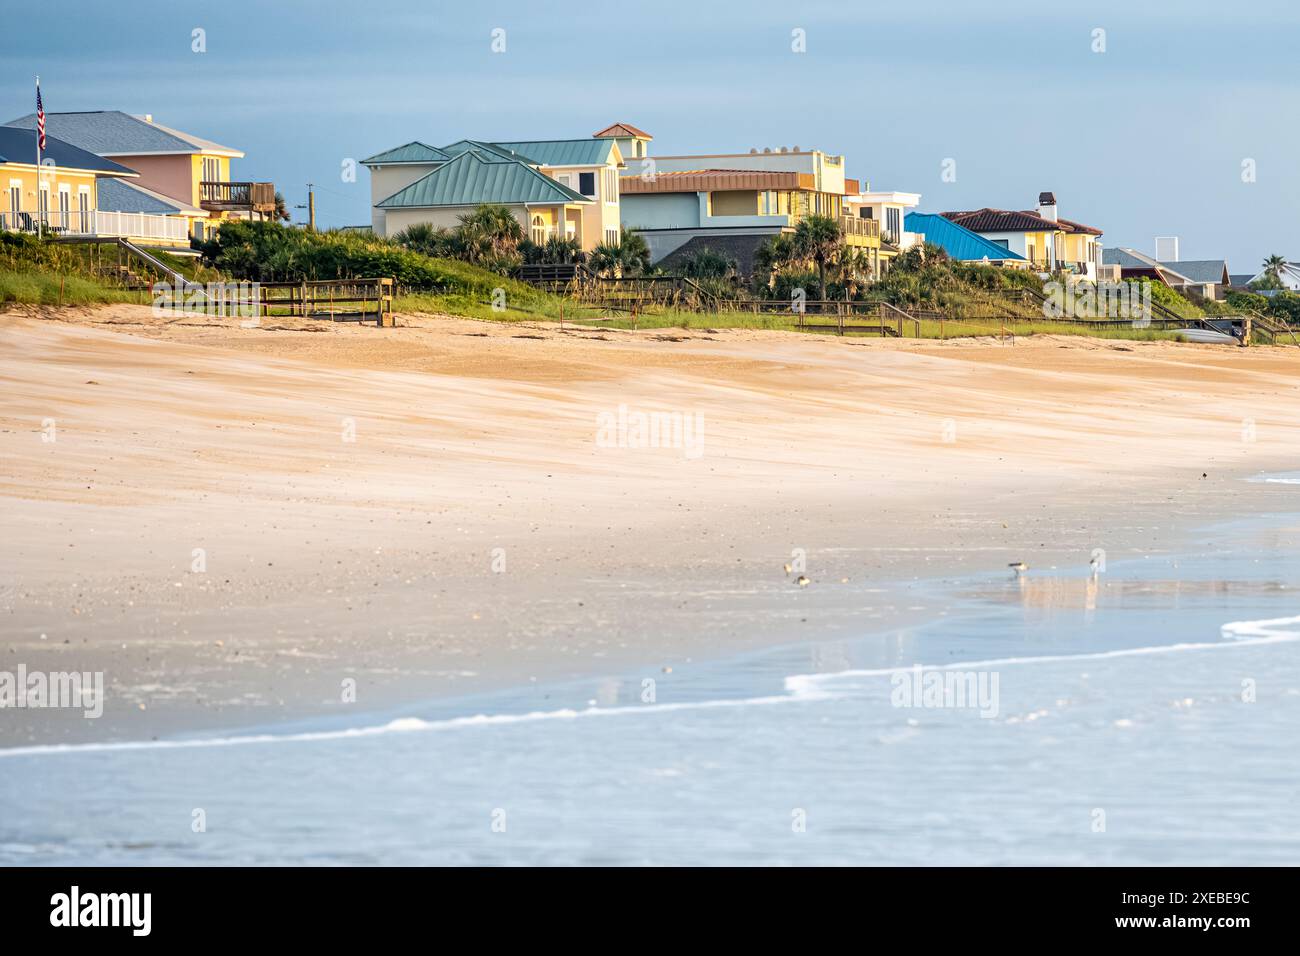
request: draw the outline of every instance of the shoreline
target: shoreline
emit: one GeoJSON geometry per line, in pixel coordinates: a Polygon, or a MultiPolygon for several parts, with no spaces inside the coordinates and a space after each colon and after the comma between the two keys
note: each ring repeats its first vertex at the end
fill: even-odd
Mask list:
{"type": "Polygon", "coordinates": [[[1277,378],[1300,368],[1289,355],[1226,356],[1209,346],[1114,347],[1107,342],[889,345],[792,340],[784,333],[644,334],[594,341],[464,320],[432,320],[391,339],[376,330],[334,329],[298,334],[153,323],[148,310],[117,306],[94,315],[149,332],[127,336],[74,322],[0,316],[0,369],[9,384],[2,408],[7,555],[0,659],[39,669],[105,670],[110,700],[104,719],[0,719],[0,746],[148,737],[313,718],[337,711],[340,681],[354,678],[361,703],[386,707],[637,668],[655,670],[789,642],[836,639],[867,623],[886,628],[912,612],[876,585],[1004,567],[1012,560],[1085,567],[1092,547],[1120,556],[1178,549],[1203,523],[1259,510],[1287,512],[1285,487],[1239,479],[1294,467],[1297,399],[1277,378]],[[671,449],[595,449],[594,417],[620,404],[703,412],[706,447],[696,462],[671,449]],[[1259,413],[1256,442],[1241,441],[1241,417],[1212,410],[1246,383],[1259,413]],[[810,585],[801,589],[780,568],[797,546],[807,550],[810,585]],[[60,421],[58,442],[40,444],[40,422],[60,421]],[[355,418],[357,441],[340,441],[340,420],[355,418]],[[190,572],[193,548],[204,548],[208,571],[190,572]],[[1090,512],[1080,517],[1069,496],[1087,490],[1090,512]],[[945,419],[957,421],[956,441],[944,442],[945,419]],[[504,548],[504,572],[491,569],[496,547],[504,548]]]}

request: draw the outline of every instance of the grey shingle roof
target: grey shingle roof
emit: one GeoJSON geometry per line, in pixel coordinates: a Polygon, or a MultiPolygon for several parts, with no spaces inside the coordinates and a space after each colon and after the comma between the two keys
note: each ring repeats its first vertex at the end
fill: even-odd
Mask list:
{"type": "MultiPolygon", "coordinates": [[[[106,174],[134,177],[138,175],[135,171],[57,138],[47,132],[46,148],[42,154],[42,161],[51,161],[58,166],[73,169],[91,170],[106,174]]],[[[23,129],[11,127],[0,127],[0,162],[34,164],[36,157],[36,134],[34,129],[23,129]]]]}
{"type": "Polygon", "coordinates": [[[527,203],[589,203],[593,201],[539,172],[528,164],[512,160],[485,158],[485,153],[472,149],[463,153],[397,193],[378,203],[379,208],[454,206],[473,206],[485,203],[512,205],[527,203]]]}
{"type": "Polygon", "coordinates": [[[1223,283],[1227,267],[1226,260],[1180,260],[1175,262],[1169,261],[1163,261],[1159,264],[1165,268],[1176,272],[1196,282],[1203,283],[1223,283]]]}
{"type": "MultiPolygon", "coordinates": [[[[81,148],[100,155],[124,155],[150,153],[190,153],[204,151],[226,152],[242,155],[240,151],[118,111],[46,113],[47,136],[56,136],[81,148]]],[[[7,122],[6,126],[34,130],[36,123],[35,113],[7,122]]]]}
{"type": "Polygon", "coordinates": [[[168,215],[195,209],[182,201],[173,199],[128,181],[103,178],[96,181],[97,201],[97,208],[107,211],[150,213],[168,215]]]}

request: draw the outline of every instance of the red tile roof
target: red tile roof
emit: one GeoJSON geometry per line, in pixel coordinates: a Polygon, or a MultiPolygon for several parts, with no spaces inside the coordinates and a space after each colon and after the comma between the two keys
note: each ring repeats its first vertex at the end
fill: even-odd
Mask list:
{"type": "Polygon", "coordinates": [[[1095,235],[1099,236],[1103,234],[1102,230],[1070,220],[1058,217],[1058,222],[1069,227],[1066,231],[1071,232],[1095,235]]]}
{"type": "Polygon", "coordinates": [[[653,138],[650,134],[636,127],[626,123],[616,123],[592,134],[593,138],[628,136],[636,137],[653,138]]]}
{"type": "Polygon", "coordinates": [[[1000,210],[987,208],[971,211],[954,211],[941,213],[944,217],[974,232],[1034,232],[1055,231],[1102,235],[1102,230],[1059,217],[1054,223],[1033,211],[1000,210]]]}
{"type": "Polygon", "coordinates": [[[1053,231],[1057,230],[1057,225],[1034,213],[986,208],[973,211],[943,212],[944,217],[974,232],[1030,232],[1053,231]]]}

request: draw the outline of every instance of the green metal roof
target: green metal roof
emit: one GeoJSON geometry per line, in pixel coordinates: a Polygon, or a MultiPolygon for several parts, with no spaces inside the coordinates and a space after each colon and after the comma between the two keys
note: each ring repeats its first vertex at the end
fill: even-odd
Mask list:
{"type": "Polygon", "coordinates": [[[492,145],[510,150],[540,165],[551,166],[586,166],[607,164],[615,144],[614,138],[507,142],[499,142],[492,145]]]}
{"type": "Polygon", "coordinates": [[[407,163],[429,163],[444,162],[450,159],[451,155],[441,150],[418,141],[381,152],[361,161],[362,165],[383,165],[407,163]]]}
{"type": "Polygon", "coordinates": [[[516,153],[497,144],[465,139],[442,147],[442,151],[451,155],[459,155],[466,152],[476,152],[483,158],[488,160],[501,159],[515,161],[532,162],[529,157],[516,153]]]}
{"type": "Polygon", "coordinates": [[[509,205],[563,203],[591,203],[589,199],[544,175],[526,163],[512,160],[487,158],[476,149],[469,149],[397,193],[378,203],[379,208],[396,208],[450,206],[474,206],[485,203],[509,205]]]}

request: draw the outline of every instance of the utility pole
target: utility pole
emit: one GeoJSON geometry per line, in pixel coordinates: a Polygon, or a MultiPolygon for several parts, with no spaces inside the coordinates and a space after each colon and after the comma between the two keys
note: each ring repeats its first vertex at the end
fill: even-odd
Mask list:
{"type": "Polygon", "coordinates": [[[314,193],[313,188],[315,183],[307,183],[308,195],[308,201],[305,206],[300,204],[294,207],[298,209],[306,209],[308,212],[308,231],[315,232],[315,216],[314,193]]]}

